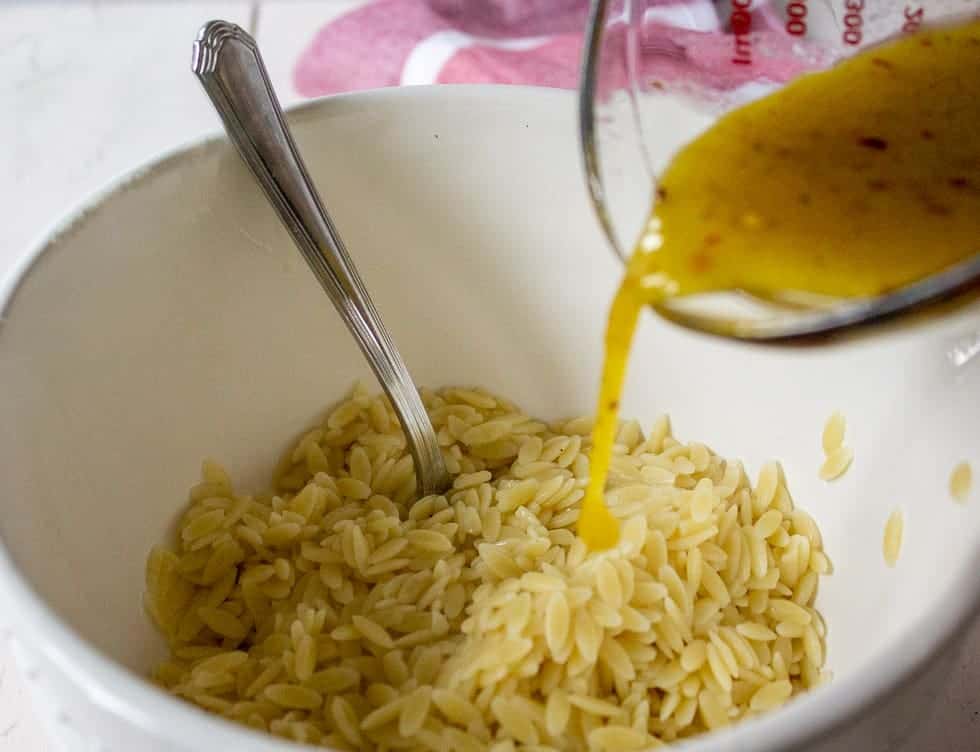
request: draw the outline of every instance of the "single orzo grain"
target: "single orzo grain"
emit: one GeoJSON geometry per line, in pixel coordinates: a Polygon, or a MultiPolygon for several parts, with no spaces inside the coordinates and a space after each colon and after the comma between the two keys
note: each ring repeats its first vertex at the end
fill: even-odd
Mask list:
{"type": "Polygon", "coordinates": [[[949,482],[949,487],[951,495],[955,501],[962,503],[966,501],[969,495],[972,484],[972,470],[969,462],[961,462],[954,467],[949,482]]]}
{"type": "Polygon", "coordinates": [[[890,515],[885,525],[883,539],[883,554],[886,564],[891,567],[895,566],[898,560],[903,542],[904,520],[904,516],[902,510],[896,509],[890,515]]]}

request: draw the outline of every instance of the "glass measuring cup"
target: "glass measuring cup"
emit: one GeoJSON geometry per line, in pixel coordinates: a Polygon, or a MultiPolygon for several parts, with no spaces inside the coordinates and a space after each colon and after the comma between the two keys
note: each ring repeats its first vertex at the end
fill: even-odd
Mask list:
{"type": "Polygon", "coordinates": [[[718,0],[594,0],[584,53],[579,116],[588,187],[601,223],[613,249],[625,261],[648,219],[657,179],[675,151],[707,127],[723,112],[769,93],[802,74],[825,69],[844,57],[894,36],[976,14],[980,9],[979,0],[718,0]]]}

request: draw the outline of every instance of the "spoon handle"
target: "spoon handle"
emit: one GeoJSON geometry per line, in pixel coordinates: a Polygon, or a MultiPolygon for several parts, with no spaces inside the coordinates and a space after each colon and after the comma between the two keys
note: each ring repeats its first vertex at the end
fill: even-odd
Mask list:
{"type": "Polygon", "coordinates": [[[201,28],[193,47],[192,68],[221,117],[230,138],[264,190],[299,249],[353,335],[397,413],[413,456],[419,492],[424,495],[444,492],[450,483],[433,428],[407,369],[362,282],[340,236],[313,185],[288,128],[254,39],[240,27],[224,21],[211,21],[201,28]]]}

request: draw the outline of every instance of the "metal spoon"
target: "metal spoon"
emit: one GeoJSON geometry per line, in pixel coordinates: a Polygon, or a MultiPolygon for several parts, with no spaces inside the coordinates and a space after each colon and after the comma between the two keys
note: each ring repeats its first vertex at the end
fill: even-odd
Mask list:
{"type": "Polygon", "coordinates": [[[339,234],[312,183],[289,130],[254,39],[240,27],[225,21],[215,20],[202,27],[193,46],[192,68],[222,119],[228,135],[263,189],[300,251],[357,342],[397,413],[414,460],[418,489],[422,496],[446,491],[450,482],[434,430],[408,371],[363,284],[339,234]]]}
{"type": "MultiPolygon", "coordinates": [[[[824,299],[810,303],[739,291],[744,308],[754,308],[750,316],[725,310],[714,314],[693,301],[680,300],[654,307],[661,316],[685,327],[719,336],[751,341],[794,341],[814,336],[854,330],[918,310],[938,302],[952,298],[980,284],[980,253],[926,278],[879,296],[859,299],[824,299]]],[[[593,0],[589,25],[586,33],[579,93],[579,131],[589,194],[601,226],[616,255],[625,262],[628,256],[617,236],[610,210],[600,157],[599,132],[603,125],[596,107],[602,92],[617,86],[603,77],[621,75],[616,60],[607,63],[602,57],[606,26],[617,5],[606,0],[593,0]]],[[[650,166],[641,137],[635,160],[650,166]]],[[[665,40],[657,53],[668,56],[677,54],[665,40]]],[[[633,106],[638,93],[630,90],[633,106]]],[[[630,24],[630,19],[624,15],[619,21],[630,24]]],[[[639,128],[638,119],[632,126],[639,128]]]]}

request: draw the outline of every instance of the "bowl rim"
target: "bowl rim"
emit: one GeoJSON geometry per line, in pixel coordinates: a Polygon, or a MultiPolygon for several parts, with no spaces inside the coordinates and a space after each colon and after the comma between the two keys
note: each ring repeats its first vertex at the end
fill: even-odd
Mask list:
{"type": "MultiPolygon", "coordinates": [[[[324,749],[284,740],[212,715],[155,687],[151,682],[94,647],[49,606],[16,566],[0,535],[0,603],[7,602],[14,630],[11,634],[39,653],[73,681],[94,705],[131,723],[142,731],[190,749],[207,744],[253,752],[287,752],[298,749],[324,749]]],[[[980,550],[975,550],[955,575],[949,590],[969,597],[948,598],[948,608],[916,618],[902,636],[871,661],[860,674],[851,674],[802,695],[776,711],[671,745],[688,752],[749,749],[759,752],[787,750],[836,734],[859,715],[886,702],[888,692],[928,670],[930,659],[954,645],[980,610],[980,578],[968,576],[980,567],[980,550]]],[[[106,206],[122,191],[193,158],[196,153],[229,143],[222,133],[215,131],[160,151],[134,168],[121,172],[72,206],[29,243],[0,281],[0,321],[5,321],[8,308],[41,257],[67,233],[82,225],[91,213],[106,206]]],[[[458,104],[504,104],[514,111],[514,99],[538,106],[543,98],[568,109],[570,130],[575,128],[573,91],[539,87],[490,84],[456,84],[375,89],[314,98],[287,108],[289,118],[322,117],[325,110],[350,107],[352,111],[365,105],[396,107],[401,99],[419,99],[458,104]]],[[[4,347],[0,326],[0,355],[4,347]]]]}

